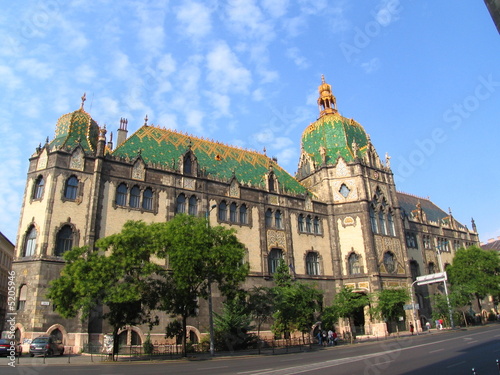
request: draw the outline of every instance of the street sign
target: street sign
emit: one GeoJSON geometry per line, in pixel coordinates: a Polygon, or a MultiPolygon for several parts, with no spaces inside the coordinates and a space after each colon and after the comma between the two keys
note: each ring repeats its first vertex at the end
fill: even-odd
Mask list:
{"type": "Polygon", "coordinates": [[[404,310],[411,310],[416,309],[414,310],[419,310],[419,305],[418,303],[416,304],[405,304],[403,307],[404,310]]]}
{"type": "Polygon", "coordinates": [[[438,282],[442,282],[447,280],[447,276],[446,272],[439,272],[441,273],[437,273],[416,277],[417,285],[424,285],[438,282]]]}

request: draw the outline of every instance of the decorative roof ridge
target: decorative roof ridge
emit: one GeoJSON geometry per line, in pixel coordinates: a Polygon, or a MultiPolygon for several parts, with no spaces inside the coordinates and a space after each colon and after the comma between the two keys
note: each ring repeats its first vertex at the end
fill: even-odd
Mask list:
{"type": "Polygon", "coordinates": [[[430,197],[424,197],[418,196],[414,194],[404,192],[400,191],[397,191],[397,193],[413,197],[414,198],[416,198],[428,201],[432,203],[433,203],[430,197]]]}

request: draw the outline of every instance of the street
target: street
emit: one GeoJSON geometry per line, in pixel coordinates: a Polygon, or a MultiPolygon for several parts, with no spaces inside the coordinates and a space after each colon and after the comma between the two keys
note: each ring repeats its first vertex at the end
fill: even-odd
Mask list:
{"type": "Polygon", "coordinates": [[[397,375],[402,374],[432,374],[447,375],[472,374],[473,367],[478,375],[489,374],[500,374],[495,360],[500,359],[500,325],[491,325],[465,330],[446,331],[438,333],[423,334],[367,343],[341,346],[283,355],[255,355],[227,357],[217,357],[210,359],[175,360],[113,363],[105,362],[92,362],[80,356],[74,357],[69,365],[66,357],[57,357],[47,358],[45,366],[42,358],[33,358],[23,357],[15,369],[7,365],[8,359],[0,358],[0,373],[8,375],[21,374],[91,374],[95,375],[142,374],[189,374],[202,373],[208,375],[222,375],[227,374],[252,375],[336,374],[334,375],[371,374],[397,375]]]}

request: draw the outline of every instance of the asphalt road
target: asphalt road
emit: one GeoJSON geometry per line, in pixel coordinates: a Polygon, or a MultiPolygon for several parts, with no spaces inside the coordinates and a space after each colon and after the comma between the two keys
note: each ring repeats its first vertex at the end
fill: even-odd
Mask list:
{"type": "Polygon", "coordinates": [[[241,375],[292,375],[296,374],[375,375],[397,375],[401,374],[414,375],[449,375],[472,374],[473,367],[478,375],[491,374],[500,374],[496,361],[500,356],[500,325],[495,324],[468,330],[460,330],[411,336],[397,339],[352,345],[348,345],[297,353],[280,355],[253,355],[237,357],[218,357],[211,359],[105,363],[101,362],[85,363],[75,357],[69,365],[65,357],[47,358],[45,366],[40,358],[22,357],[21,362],[15,368],[7,365],[8,358],[0,358],[0,375],[27,374],[31,375],[88,374],[96,375],[141,374],[161,375],[168,374],[180,375],[187,374],[220,375],[232,374],[241,375]]]}

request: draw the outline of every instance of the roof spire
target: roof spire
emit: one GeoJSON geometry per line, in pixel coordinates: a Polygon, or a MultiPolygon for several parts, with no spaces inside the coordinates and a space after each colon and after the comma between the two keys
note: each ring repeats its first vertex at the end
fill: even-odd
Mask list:
{"type": "Polygon", "coordinates": [[[144,119],[145,123],[144,121],[144,126],[147,126],[148,124],[147,125],[148,119],[147,113],[144,119]]]}
{"type": "Polygon", "coordinates": [[[82,95],[81,100],[82,100],[80,110],[84,110],[84,103],[86,100],[86,94],[84,91],[83,97],[82,95]]]}
{"type": "Polygon", "coordinates": [[[317,101],[319,108],[320,113],[320,117],[321,117],[327,114],[332,114],[337,113],[336,104],[336,99],[331,90],[331,85],[327,84],[323,74],[321,78],[322,82],[318,89],[319,93],[319,97],[317,101]]]}

